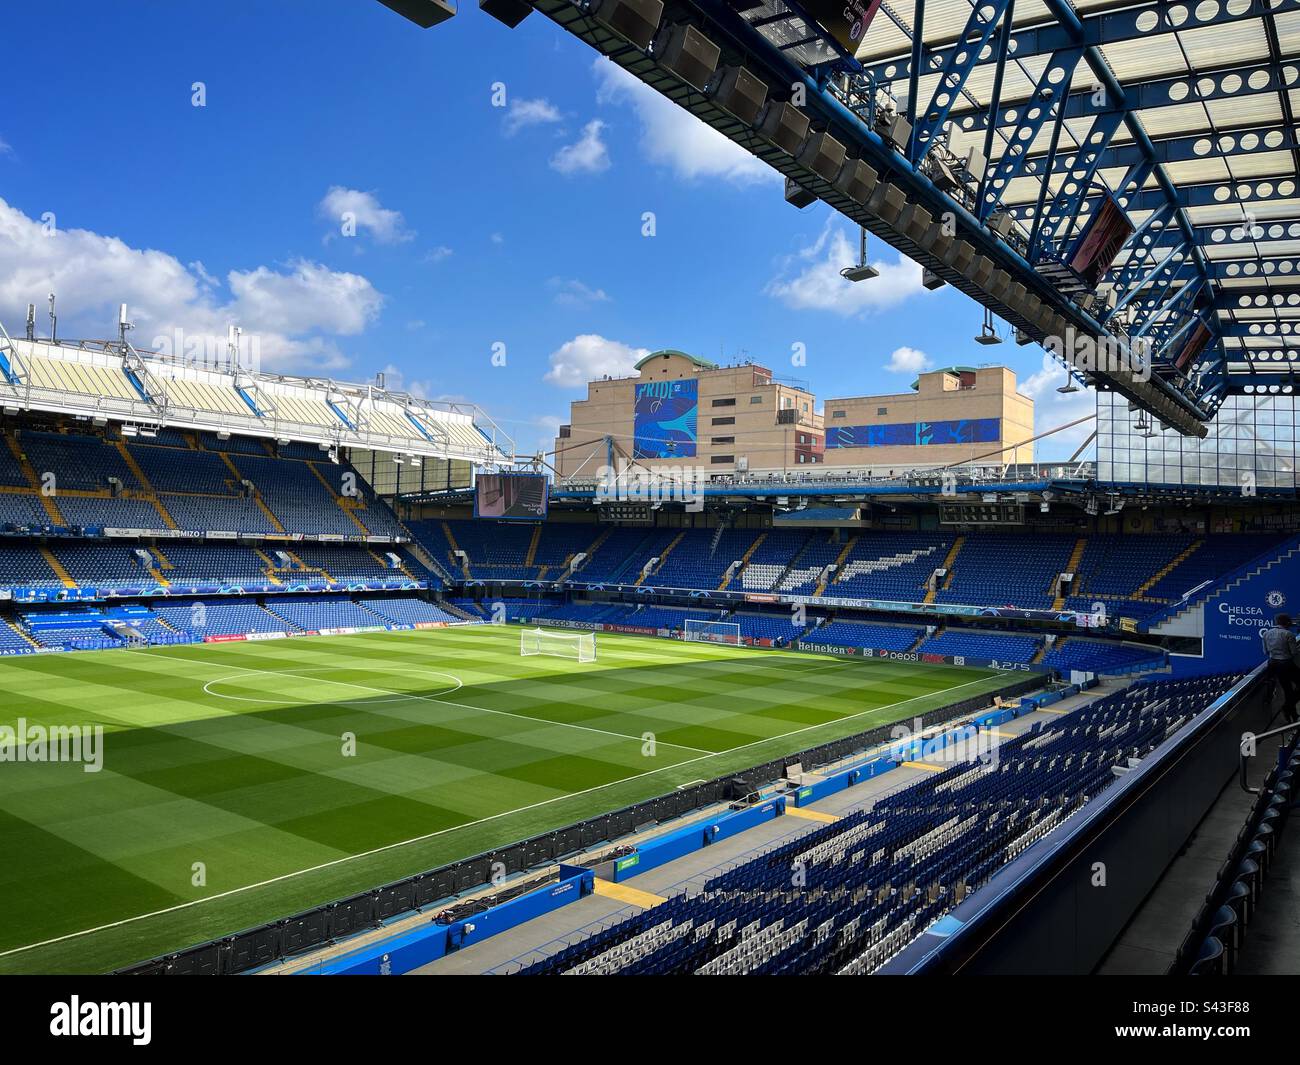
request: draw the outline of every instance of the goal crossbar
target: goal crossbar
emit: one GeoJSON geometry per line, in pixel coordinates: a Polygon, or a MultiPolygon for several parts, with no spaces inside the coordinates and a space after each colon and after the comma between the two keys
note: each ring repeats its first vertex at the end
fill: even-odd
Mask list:
{"type": "Polygon", "coordinates": [[[525,628],[521,633],[520,656],[547,655],[574,659],[581,663],[596,661],[596,642],[594,632],[572,632],[535,628],[525,628]]]}
{"type": "Polygon", "coordinates": [[[694,619],[686,619],[684,625],[684,639],[693,642],[707,642],[739,646],[742,642],[739,622],[705,621],[694,619]]]}

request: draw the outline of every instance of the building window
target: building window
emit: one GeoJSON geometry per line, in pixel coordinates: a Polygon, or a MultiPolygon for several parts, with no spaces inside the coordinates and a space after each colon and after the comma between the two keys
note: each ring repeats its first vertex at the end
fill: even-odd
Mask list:
{"type": "Polygon", "coordinates": [[[711,458],[711,464],[732,464],[734,461],[734,455],[716,455],[711,458]]]}
{"type": "Polygon", "coordinates": [[[840,419],[846,417],[846,411],[842,410],[836,410],[831,413],[831,417],[835,419],[840,419]]]}
{"type": "Polygon", "coordinates": [[[712,399],[712,406],[716,408],[719,407],[734,407],[737,399],[733,398],[712,399]]]}
{"type": "Polygon", "coordinates": [[[710,423],[715,426],[726,425],[735,425],[735,417],[713,417],[710,423]]]}
{"type": "Polygon", "coordinates": [[[754,395],[750,397],[750,405],[757,405],[763,403],[763,397],[760,395],[754,395]]]}
{"type": "Polygon", "coordinates": [[[715,445],[730,445],[735,443],[735,436],[717,436],[711,438],[711,443],[715,445]]]}
{"type": "Polygon", "coordinates": [[[804,453],[799,453],[797,456],[797,461],[801,464],[806,461],[806,457],[804,453]]]}
{"type": "Polygon", "coordinates": [[[888,415],[888,407],[879,407],[877,410],[877,416],[888,415]]]}

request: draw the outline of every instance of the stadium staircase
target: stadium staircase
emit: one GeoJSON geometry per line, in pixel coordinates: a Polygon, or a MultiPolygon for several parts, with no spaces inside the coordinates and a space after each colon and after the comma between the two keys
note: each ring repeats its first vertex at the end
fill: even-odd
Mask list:
{"type": "Polygon", "coordinates": [[[819,581],[814,591],[814,596],[819,597],[825,594],[827,584],[837,581],[848,558],[854,549],[858,541],[858,534],[853,534],[848,539],[830,568],[830,579],[824,576],[819,581]]]}
{"type": "Polygon", "coordinates": [[[299,568],[303,572],[317,574],[322,579],[330,583],[335,583],[334,579],[325,569],[318,567],[310,566],[303,561],[300,556],[293,552],[286,549],[284,552],[299,568]]]}
{"type": "Polygon", "coordinates": [[[716,590],[723,591],[727,589],[731,582],[742,574],[754,553],[766,538],[768,532],[762,531],[742,556],[740,565],[729,571],[723,578],[716,590]]]}
{"type": "Polygon", "coordinates": [[[21,471],[53,524],[57,526],[64,526],[68,524],[52,497],[43,493],[40,479],[13,433],[5,433],[5,439],[21,471]]]}
{"type": "Polygon", "coordinates": [[[1203,547],[1206,542],[1202,539],[1197,539],[1157,572],[1142,583],[1133,594],[1132,598],[1140,600],[1146,598],[1146,593],[1161,580],[1203,547]]]}
{"type": "Polygon", "coordinates": [[[464,580],[468,581],[472,579],[467,553],[463,553],[458,556],[456,553],[461,551],[452,531],[450,523],[444,520],[441,524],[442,531],[452,551],[452,559],[459,558],[464,580]]]}
{"type": "MultiPolygon", "coordinates": [[[[413,580],[416,579],[407,567],[405,563],[400,561],[400,555],[397,570],[407,577],[413,580]]],[[[376,552],[372,550],[368,550],[368,554],[380,565],[388,568],[388,562],[376,552]]]]}
{"type": "Polygon", "coordinates": [[[39,649],[40,645],[27,631],[23,629],[17,621],[4,617],[3,621],[13,632],[30,646],[35,649],[39,649]]]}
{"type": "MultiPolygon", "coordinates": [[[[943,586],[945,590],[951,585],[953,576],[953,569],[959,553],[966,540],[965,535],[958,535],[952,544],[941,567],[946,571],[943,586]]],[[[922,602],[928,604],[934,603],[938,588],[928,588],[922,602]]]]}
{"type": "Polygon", "coordinates": [[[786,579],[796,567],[809,546],[814,542],[814,538],[809,536],[792,556],[789,561],[769,588],[762,590],[769,591],[781,588],[786,579]]]}
{"type": "Polygon", "coordinates": [[[343,511],[356,526],[361,534],[366,536],[370,535],[370,530],[358,516],[356,510],[365,508],[364,503],[358,499],[347,500],[337,494],[333,486],[314,462],[307,461],[306,465],[315,476],[338,508],[343,511]]]}
{"type": "Polygon", "coordinates": [[[537,551],[541,536],[542,527],[540,523],[534,526],[528,548],[526,552],[523,564],[526,568],[534,568],[537,551]]]}
{"type": "Polygon", "coordinates": [[[663,568],[665,560],[680,543],[686,535],[687,530],[681,530],[660,553],[656,564],[653,569],[647,572],[643,571],[634,583],[633,587],[640,587],[648,576],[652,576],[663,568]]]}
{"type": "Polygon", "coordinates": [[[439,608],[456,617],[464,621],[479,622],[483,620],[482,616],[470,612],[448,600],[438,602],[439,608]]]}
{"type": "MultiPolygon", "coordinates": [[[[276,532],[282,534],[286,532],[278,517],[273,513],[254,484],[252,497],[253,501],[276,532]]],[[[251,479],[244,476],[239,470],[228,452],[222,451],[216,452],[234,476],[236,488],[246,480],[252,483],[251,479]]]]}
{"type": "MultiPolygon", "coordinates": [[[[1076,574],[1088,542],[1085,537],[1080,537],[1076,542],[1064,572],[1076,574]]],[[[1058,611],[1064,609],[1066,604],[1066,597],[1060,594],[1058,585],[1057,592],[1051,608],[1058,611]]]]}
{"type": "Polygon", "coordinates": [[[264,565],[264,575],[271,584],[277,585],[281,585],[282,582],[279,576],[280,568],[276,564],[274,560],[260,548],[254,547],[253,549],[264,565]]]}
{"type": "Polygon", "coordinates": [[[160,497],[124,440],[118,439],[112,443],[127,468],[136,479],[143,490],[143,498],[154,507],[166,529],[177,530],[178,526],[174,519],[161,502],[160,497]]]}
{"type": "Polygon", "coordinates": [[[61,562],[47,546],[40,546],[40,551],[46,562],[66,589],[74,589],[78,586],[61,562]]]}
{"type": "Polygon", "coordinates": [[[435,575],[444,582],[448,584],[454,583],[447,569],[437,562],[419,542],[414,538],[403,546],[419,564],[431,573],[435,575]]]}
{"type": "Polygon", "coordinates": [[[1207,586],[1198,594],[1183,602],[1174,604],[1165,612],[1146,619],[1146,631],[1159,633],[1161,627],[1169,625],[1181,619],[1196,607],[1208,604],[1232,591],[1246,581],[1281,564],[1300,553],[1300,535],[1287,541],[1283,549],[1267,552],[1267,562],[1263,556],[1249,562],[1225,577],[1213,582],[1213,587],[1207,586]]]}

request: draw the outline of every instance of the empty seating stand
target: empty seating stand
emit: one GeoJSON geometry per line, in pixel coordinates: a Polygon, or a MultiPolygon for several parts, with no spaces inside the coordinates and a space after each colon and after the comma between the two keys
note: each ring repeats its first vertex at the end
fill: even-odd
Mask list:
{"type": "Polygon", "coordinates": [[[998,762],[992,770],[976,761],[958,763],[879,799],[871,809],[852,812],[832,824],[819,826],[709,879],[698,893],[683,893],[596,932],[519,971],[525,974],[847,974],[872,972],[1000,868],[1096,798],[1118,779],[1111,769],[1150,752],[1234,683],[1235,675],[1184,682],[1143,682],[1068,713],[1000,745],[998,762]]]}

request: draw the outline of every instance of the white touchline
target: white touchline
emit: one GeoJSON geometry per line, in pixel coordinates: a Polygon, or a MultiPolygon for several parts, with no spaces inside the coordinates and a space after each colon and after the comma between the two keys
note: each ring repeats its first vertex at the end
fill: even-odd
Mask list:
{"type": "Polygon", "coordinates": [[[416,843],[423,842],[451,832],[473,827],[502,818],[633,781],[671,769],[693,764],[709,758],[728,755],[762,743],[774,742],[815,729],[901,706],[916,700],[946,694],[975,683],[1012,675],[1012,671],[1005,671],[990,678],[980,678],[934,692],[878,707],[860,713],[813,725],[714,754],[708,754],[612,781],[575,792],[571,792],[522,807],[446,828],[421,836],[350,855],[265,880],[169,907],[0,952],[2,958],[186,909],[267,886],[416,843]]]}

